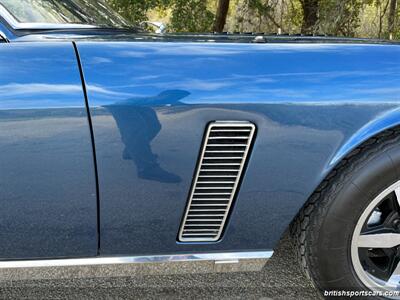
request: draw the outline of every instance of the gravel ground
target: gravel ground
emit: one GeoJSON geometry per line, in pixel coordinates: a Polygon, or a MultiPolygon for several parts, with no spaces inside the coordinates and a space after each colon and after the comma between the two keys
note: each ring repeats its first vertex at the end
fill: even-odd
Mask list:
{"type": "Polygon", "coordinates": [[[300,271],[295,259],[295,255],[289,239],[285,237],[276,250],[273,258],[269,261],[261,272],[205,274],[149,276],[132,277],[49,280],[21,281],[21,280],[0,282],[0,299],[7,299],[286,299],[321,299],[306,278],[300,271]]]}

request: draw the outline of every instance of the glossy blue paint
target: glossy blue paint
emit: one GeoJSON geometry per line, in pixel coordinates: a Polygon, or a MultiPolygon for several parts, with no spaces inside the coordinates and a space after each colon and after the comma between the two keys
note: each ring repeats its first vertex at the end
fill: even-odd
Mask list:
{"type": "Polygon", "coordinates": [[[385,130],[389,129],[399,124],[400,118],[400,108],[394,108],[393,110],[389,110],[379,115],[375,118],[366,124],[356,132],[346,142],[336,153],[335,157],[332,159],[328,165],[328,171],[347,155],[350,151],[370,138],[385,130]]]}
{"type": "Polygon", "coordinates": [[[212,251],[272,249],[299,209],[334,165],[355,146],[370,136],[399,123],[398,112],[400,104],[400,49],[398,45],[279,43],[271,44],[100,42],[78,42],[87,85],[97,152],[100,189],[101,254],[153,254],[212,251]],[[249,120],[257,125],[258,133],[247,171],[223,239],[217,243],[177,243],[176,238],[184,211],[206,123],[215,120],[249,120]]]}
{"type": "Polygon", "coordinates": [[[79,71],[72,43],[22,43],[20,44],[0,44],[0,51],[0,208],[0,259],[44,258],[93,256],[97,254],[96,190],[92,147],[86,110],[79,71]]]}
{"type": "Polygon", "coordinates": [[[14,35],[12,31],[8,27],[1,23],[1,17],[0,19],[0,35],[3,39],[10,40],[14,38],[14,35]]]}

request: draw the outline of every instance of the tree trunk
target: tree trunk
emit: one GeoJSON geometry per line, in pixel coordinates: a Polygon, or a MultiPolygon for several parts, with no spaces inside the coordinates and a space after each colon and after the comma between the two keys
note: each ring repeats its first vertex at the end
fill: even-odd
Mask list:
{"type": "Polygon", "coordinates": [[[393,36],[395,27],[395,21],[397,4],[397,0],[390,0],[390,5],[388,19],[388,27],[389,39],[393,40],[393,36]]]}
{"type": "Polygon", "coordinates": [[[320,0],[301,0],[301,3],[303,11],[303,21],[302,28],[301,30],[303,34],[311,34],[315,32],[315,28],[318,21],[319,1],[320,0]]]}
{"type": "Polygon", "coordinates": [[[228,12],[229,8],[230,0],[219,0],[218,2],[218,6],[215,20],[214,25],[214,31],[217,32],[223,32],[226,22],[228,12]]]}

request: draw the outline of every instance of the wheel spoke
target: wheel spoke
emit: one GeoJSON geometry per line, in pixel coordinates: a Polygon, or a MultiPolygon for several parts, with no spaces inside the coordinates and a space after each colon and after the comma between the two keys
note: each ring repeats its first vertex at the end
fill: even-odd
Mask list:
{"type": "Polygon", "coordinates": [[[363,248],[392,248],[397,246],[400,245],[400,234],[394,233],[382,233],[380,234],[372,234],[360,235],[357,240],[357,246],[363,248]]]}
{"type": "Polygon", "coordinates": [[[388,268],[388,275],[390,276],[388,280],[387,284],[391,285],[398,286],[400,281],[400,265],[399,260],[397,257],[393,257],[391,263],[391,264],[388,268]]]}
{"type": "Polygon", "coordinates": [[[400,208],[400,187],[399,187],[395,189],[395,194],[397,203],[397,207],[400,208]]]}
{"type": "Polygon", "coordinates": [[[357,224],[353,237],[352,244],[352,255],[358,259],[354,262],[355,271],[365,285],[380,287],[386,290],[400,290],[400,181],[398,181],[375,198],[363,213],[357,224]]]}

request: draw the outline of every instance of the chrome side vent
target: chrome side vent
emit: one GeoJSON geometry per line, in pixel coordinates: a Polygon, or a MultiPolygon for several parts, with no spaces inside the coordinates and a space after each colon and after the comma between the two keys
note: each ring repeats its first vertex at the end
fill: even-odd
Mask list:
{"type": "Polygon", "coordinates": [[[208,241],[216,241],[220,238],[240,181],[243,169],[247,159],[249,151],[255,132],[255,125],[249,122],[221,122],[210,123],[207,129],[197,171],[192,189],[190,195],[188,206],[181,227],[178,239],[183,242],[208,241]]]}

